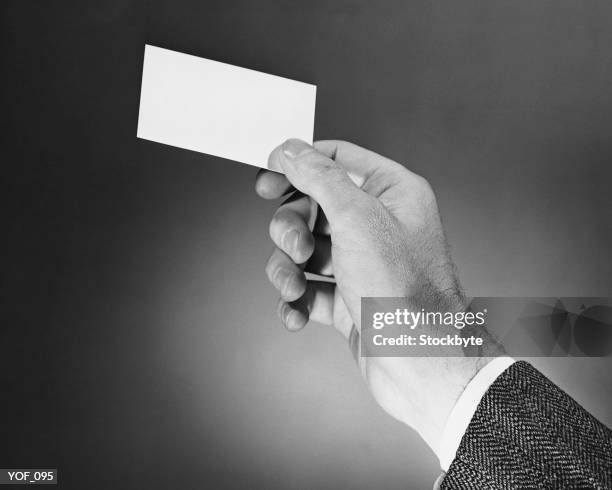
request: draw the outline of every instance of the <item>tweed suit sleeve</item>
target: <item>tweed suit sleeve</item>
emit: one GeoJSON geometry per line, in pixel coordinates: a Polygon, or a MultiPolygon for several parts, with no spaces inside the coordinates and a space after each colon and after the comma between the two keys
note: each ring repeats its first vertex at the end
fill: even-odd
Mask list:
{"type": "Polygon", "coordinates": [[[454,459],[440,486],[443,490],[462,489],[612,489],[612,432],[585,410],[569,396],[528,363],[522,361],[515,363],[497,378],[480,402],[464,436],[454,459]]]}

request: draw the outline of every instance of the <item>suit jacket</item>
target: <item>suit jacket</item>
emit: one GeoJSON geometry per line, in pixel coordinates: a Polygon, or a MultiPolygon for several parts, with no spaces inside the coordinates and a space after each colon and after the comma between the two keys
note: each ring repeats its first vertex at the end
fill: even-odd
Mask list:
{"type": "Polygon", "coordinates": [[[528,363],[520,361],[513,364],[493,383],[481,401],[463,437],[455,457],[440,485],[441,490],[462,489],[612,489],[612,432],[528,363]]]}

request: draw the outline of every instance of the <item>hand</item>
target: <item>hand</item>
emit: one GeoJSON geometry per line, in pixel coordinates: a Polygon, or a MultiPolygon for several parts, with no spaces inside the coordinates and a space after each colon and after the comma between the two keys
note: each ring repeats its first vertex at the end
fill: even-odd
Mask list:
{"type": "MultiPolygon", "coordinates": [[[[277,210],[270,224],[270,236],[276,246],[266,266],[267,277],[280,292],[279,314],[288,330],[299,330],[310,320],[333,326],[355,346],[360,327],[360,299],[367,296],[407,297],[415,310],[442,311],[461,311],[466,306],[447,247],[434,194],[426,180],[397,163],[352,144],[339,141],[320,141],[311,146],[299,140],[289,140],[272,152],[268,164],[269,170],[259,171],[255,190],[264,198],[275,199],[295,190],[277,210]],[[304,273],[312,273],[333,278],[334,282],[312,280],[304,273]]],[[[401,358],[357,357],[364,377],[375,399],[388,413],[417,430],[435,451],[446,420],[457,399],[469,381],[486,361],[481,358],[444,357],[401,358]]]]}

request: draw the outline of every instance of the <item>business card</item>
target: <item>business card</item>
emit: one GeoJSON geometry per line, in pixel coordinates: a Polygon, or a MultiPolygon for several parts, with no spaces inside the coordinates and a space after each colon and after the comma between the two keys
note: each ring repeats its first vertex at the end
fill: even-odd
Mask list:
{"type": "Polygon", "coordinates": [[[145,44],[144,60],[137,137],[265,168],[270,152],[288,138],[298,138],[311,143],[313,138],[316,92],[316,86],[310,84],[173,51],[145,44]]]}

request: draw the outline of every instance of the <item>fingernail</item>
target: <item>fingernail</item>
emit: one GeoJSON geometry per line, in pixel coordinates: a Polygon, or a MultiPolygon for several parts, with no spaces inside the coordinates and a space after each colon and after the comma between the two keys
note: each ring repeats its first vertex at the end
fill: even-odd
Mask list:
{"type": "Polygon", "coordinates": [[[290,308],[289,307],[285,317],[285,326],[290,330],[293,326],[294,321],[293,320],[294,317],[296,312],[292,309],[290,308]]]}
{"type": "Polygon", "coordinates": [[[287,158],[292,159],[296,158],[302,154],[312,149],[312,147],[303,141],[296,139],[289,139],[283,143],[282,148],[283,152],[287,158]]]}
{"type": "Polygon", "coordinates": [[[284,325],[287,325],[287,321],[290,315],[292,310],[288,303],[282,302],[281,301],[280,306],[278,313],[280,318],[284,325]]]}
{"type": "Polygon", "coordinates": [[[300,236],[300,232],[296,230],[287,231],[283,237],[283,245],[287,253],[291,254],[295,253],[297,249],[300,236]]]}

